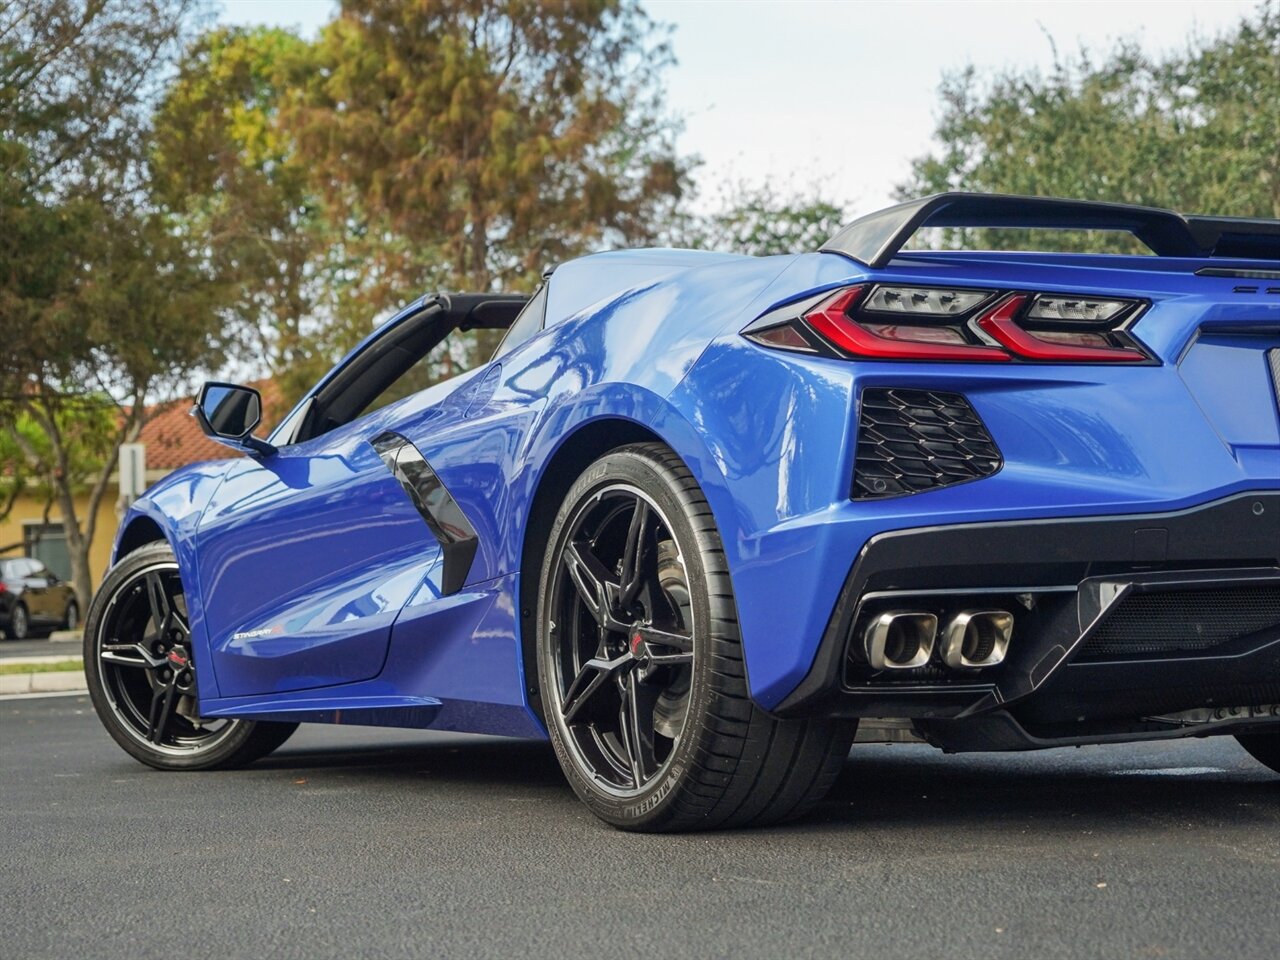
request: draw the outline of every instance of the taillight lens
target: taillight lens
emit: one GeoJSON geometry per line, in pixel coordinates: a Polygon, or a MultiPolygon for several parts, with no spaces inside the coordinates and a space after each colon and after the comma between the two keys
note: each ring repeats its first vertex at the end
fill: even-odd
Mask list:
{"type": "Polygon", "coordinates": [[[964,315],[990,297],[990,291],[939,289],[935,288],[895,287],[881,285],[874,288],[863,305],[864,311],[950,317],[964,315]]]}
{"type": "Polygon", "coordinates": [[[1082,346],[1044,338],[1020,326],[1016,319],[1024,309],[1026,296],[1011,295],[975,321],[977,326],[1018,357],[1030,360],[1068,362],[1132,362],[1146,359],[1144,354],[1130,347],[1104,346],[1082,346]]]}
{"type": "Polygon", "coordinates": [[[1051,296],[1040,294],[1033,299],[1026,313],[1028,319],[1095,322],[1105,322],[1113,320],[1131,306],[1131,301],[1094,299],[1074,297],[1051,296]]]}
{"type": "Polygon", "coordinates": [[[742,332],[745,336],[767,347],[859,359],[980,362],[1141,362],[1151,359],[1124,331],[1142,309],[1141,301],[969,289],[882,285],[850,285],[796,308],[784,308],[763,316],[742,332]]]}
{"type": "Polygon", "coordinates": [[[816,306],[803,315],[803,320],[829,343],[854,356],[878,359],[946,360],[974,360],[1007,361],[1011,357],[1000,348],[971,345],[962,338],[960,344],[938,342],[934,339],[910,339],[910,328],[895,326],[895,337],[880,336],[856,319],[852,313],[865,291],[865,287],[854,287],[839,292],[816,306]]]}

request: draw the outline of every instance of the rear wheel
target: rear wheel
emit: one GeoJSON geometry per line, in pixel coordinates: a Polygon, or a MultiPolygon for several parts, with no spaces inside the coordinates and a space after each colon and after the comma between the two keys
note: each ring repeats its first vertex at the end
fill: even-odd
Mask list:
{"type": "Polygon", "coordinates": [[[1245,750],[1258,761],[1272,770],[1280,773],[1280,732],[1261,733],[1236,735],[1236,739],[1245,750]]]}
{"type": "Polygon", "coordinates": [[[76,600],[73,599],[68,602],[64,616],[62,626],[64,630],[73,631],[79,628],[80,621],[79,608],[76,600]]]}
{"type": "Polygon", "coordinates": [[[174,555],[166,544],[156,544],[129,555],[110,571],[91,605],[84,635],[84,661],[89,692],[98,716],[117,743],[139,761],[160,769],[210,769],[244,765],[267,754],[284,743],[298,725],[198,716],[197,665],[192,650],[184,591],[174,555]]]}
{"type": "Polygon", "coordinates": [[[851,723],[814,720],[778,720],[756,707],[749,697],[733,596],[723,550],[711,513],[694,478],[675,454],[660,444],[639,444],[614,451],[594,463],[571,488],[553,526],[541,574],[538,645],[539,680],[551,738],[562,768],[579,797],[603,820],[626,829],[656,831],[761,825],[799,817],[825,794],[846,760],[855,727],[851,723]]]}

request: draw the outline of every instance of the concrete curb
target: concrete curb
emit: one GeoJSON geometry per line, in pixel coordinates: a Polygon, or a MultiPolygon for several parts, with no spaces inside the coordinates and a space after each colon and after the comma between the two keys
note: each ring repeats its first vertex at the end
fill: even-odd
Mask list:
{"type": "Polygon", "coordinates": [[[0,695],[40,694],[44,693],[85,690],[87,686],[83,670],[69,670],[65,671],[0,675],[0,695]]]}

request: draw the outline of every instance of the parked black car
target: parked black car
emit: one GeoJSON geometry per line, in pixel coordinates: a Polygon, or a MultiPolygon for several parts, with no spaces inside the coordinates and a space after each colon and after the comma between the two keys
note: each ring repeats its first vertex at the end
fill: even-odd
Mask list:
{"type": "Polygon", "coordinates": [[[46,636],[57,628],[75,629],[79,625],[80,612],[73,587],[47,568],[40,560],[29,557],[0,559],[0,628],[7,638],[19,640],[34,636],[46,636]]]}

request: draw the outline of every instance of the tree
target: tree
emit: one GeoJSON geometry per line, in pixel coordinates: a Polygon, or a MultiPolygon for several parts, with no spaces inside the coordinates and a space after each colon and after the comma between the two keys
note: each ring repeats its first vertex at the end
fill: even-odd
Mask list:
{"type": "MultiPolygon", "coordinates": [[[[41,525],[48,524],[55,507],[59,507],[60,486],[52,481],[64,469],[70,472],[68,487],[73,489],[91,486],[100,475],[104,459],[109,453],[110,440],[115,428],[112,416],[113,405],[105,398],[91,398],[82,405],[63,404],[56,414],[57,422],[53,432],[29,412],[21,412],[10,426],[0,434],[0,460],[11,464],[11,472],[0,478],[1,519],[8,515],[20,494],[35,494],[42,500],[41,525]],[[50,435],[57,435],[61,449],[56,451],[50,435]]],[[[26,545],[22,543],[0,543],[0,553],[26,545]]],[[[87,520],[93,522],[92,514],[87,520]]]]}
{"type": "MultiPolygon", "coordinates": [[[[673,129],[662,113],[658,75],[670,56],[634,0],[584,0],[570,4],[534,4],[518,0],[348,0],[317,42],[318,71],[289,120],[309,169],[315,170],[332,213],[362,264],[337,307],[353,337],[367,329],[367,316],[393,306],[409,289],[531,289],[544,266],[597,248],[649,242],[681,196],[687,167],[674,153],[673,129]]],[[[487,353],[493,344],[481,342],[477,353],[487,353]]]]}
{"type": "Polygon", "coordinates": [[[149,191],[149,115],[164,68],[178,51],[196,5],[185,0],[18,0],[0,10],[0,222],[0,325],[5,332],[0,360],[0,428],[22,460],[9,469],[51,492],[66,531],[73,581],[82,604],[87,604],[93,583],[88,560],[98,509],[115,469],[120,445],[138,435],[150,398],[180,388],[192,371],[218,359],[227,334],[221,316],[222,288],[210,268],[208,251],[193,245],[149,191]],[[88,495],[83,512],[76,498],[81,492],[88,495]]]}
{"type": "Polygon", "coordinates": [[[827,199],[821,189],[815,187],[808,192],[770,182],[756,185],[739,182],[720,192],[715,205],[709,213],[686,216],[673,227],[669,240],[673,245],[758,256],[790,254],[815,250],[838,231],[847,218],[844,206],[827,199]]]}
{"type": "MultiPolygon", "coordinates": [[[[984,77],[971,68],[945,78],[941,89],[943,111],[936,133],[939,148],[914,162],[912,176],[897,191],[903,199],[953,189],[1119,201],[1225,215],[1280,218],[1280,2],[1266,0],[1232,32],[1216,39],[1194,41],[1185,52],[1155,59],[1128,42],[1099,58],[1084,50],[1076,58],[1057,62],[1048,77],[1034,71],[984,77]]],[[[1043,232],[985,231],[952,239],[994,247],[1031,242],[1052,246],[1056,237],[1043,232]]],[[[1125,241],[1101,234],[1076,242],[1087,249],[1112,250],[1125,241]]]]}
{"type": "MultiPolygon", "coordinates": [[[[38,478],[31,476],[23,450],[14,439],[13,431],[7,428],[0,431],[0,522],[7,520],[22,494],[32,492],[38,483],[38,478]]],[[[28,444],[36,445],[39,441],[39,433],[31,429],[29,424],[16,420],[14,427],[18,432],[23,433],[28,444]]],[[[53,498],[47,490],[43,490],[45,505],[43,513],[46,519],[53,504],[53,498]]],[[[0,555],[22,544],[8,544],[0,542],[0,555]]]]}
{"type": "MultiPolygon", "coordinates": [[[[216,29],[189,48],[157,117],[156,169],[167,202],[183,211],[183,228],[215,252],[219,274],[240,289],[237,313],[264,330],[264,356],[288,398],[296,397],[340,354],[369,332],[370,320],[431,289],[531,289],[545,266],[598,248],[652,242],[672,217],[690,167],[673,150],[674,127],[663,112],[658,76],[670,58],[662,37],[633,0],[586,0],[558,5],[514,0],[347,0],[314,43],[280,30],[216,29]]],[[[492,334],[469,334],[441,356],[437,377],[489,354],[492,334]]]]}
{"type": "Polygon", "coordinates": [[[407,273],[416,280],[442,277],[478,290],[535,277],[543,265],[603,243],[645,242],[680,195],[685,167],[673,152],[671,127],[662,116],[658,73],[670,59],[665,45],[654,41],[654,27],[632,0],[583,0],[570,4],[538,4],[517,0],[348,0],[318,41],[318,70],[304,102],[291,119],[302,153],[321,180],[343,222],[390,233],[404,243],[383,265],[387,277],[407,273]]]}
{"type": "Polygon", "coordinates": [[[329,291],[341,271],[342,237],[331,226],[312,178],[280,116],[315,65],[315,47],[283,29],[222,27],[205,32],[188,47],[157,109],[150,161],[155,195],[175,214],[178,228],[192,243],[208,250],[212,269],[229,290],[229,308],[243,329],[256,334],[257,356],[265,358],[277,384],[290,401],[299,397],[333,361],[316,314],[328,306],[329,291]]]}

